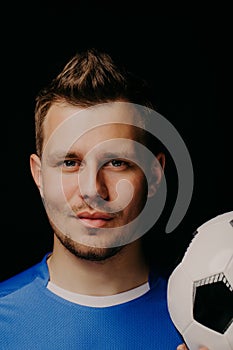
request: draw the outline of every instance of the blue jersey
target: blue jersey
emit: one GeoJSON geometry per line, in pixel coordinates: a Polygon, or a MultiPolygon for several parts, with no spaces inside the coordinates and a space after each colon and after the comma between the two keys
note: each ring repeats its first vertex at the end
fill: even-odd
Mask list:
{"type": "Polygon", "coordinates": [[[150,290],[137,298],[121,304],[105,307],[93,307],[80,305],[64,299],[50,291],[47,287],[49,274],[45,256],[41,262],[21,273],[0,284],[0,350],[7,350],[138,350],[175,350],[178,345],[184,341],[170,319],[167,306],[167,281],[161,277],[153,275],[150,281],[150,290]]]}

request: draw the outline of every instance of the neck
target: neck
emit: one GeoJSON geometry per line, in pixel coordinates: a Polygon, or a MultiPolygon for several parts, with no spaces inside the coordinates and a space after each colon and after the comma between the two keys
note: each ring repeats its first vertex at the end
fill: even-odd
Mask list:
{"type": "Polygon", "coordinates": [[[91,261],[80,258],[76,256],[65,248],[55,236],[54,243],[53,254],[48,258],[48,265],[50,277],[50,281],[56,284],[60,287],[76,293],[90,295],[100,296],[111,295],[126,291],[139,286],[148,281],[148,267],[144,259],[141,248],[140,239],[125,246],[115,255],[102,261],[91,261]]]}

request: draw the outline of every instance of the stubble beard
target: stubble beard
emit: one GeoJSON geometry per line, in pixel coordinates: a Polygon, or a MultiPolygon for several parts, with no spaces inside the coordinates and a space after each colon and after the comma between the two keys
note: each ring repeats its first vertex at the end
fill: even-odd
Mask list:
{"type": "MultiPolygon", "coordinates": [[[[69,233],[62,232],[50,217],[50,215],[48,215],[49,220],[50,224],[53,229],[55,235],[62,245],[66,249],[76,257],[85,260],[89,261],[98,262],[104,261],[114,256],[119,253],[122,249],[124,245],[117,239],[116,244],[117,245],[104,247],[105,246],[94,246],[82,243],[75,240],[70,237],[69,233]]],[[[51,207],[47,204],[47,211],[50,211],[51,216],[56,219],[56,211],[51,207]]],[[[88,235],[95,236],[98,229],[92,228],[88,228],[88,235]]],[[[77,212],[77,208],[72,208],[73,212],[77,212]]],[[[80,210],[84,210],[84,206],[78,209],[80,210]]],[[[44,204],[46,203],[44,200],[44,204]]]]}
{"type": "Polygon", "coordinates": [[[57,234],[56,235],[57,237],[63,246],[71,253],[77,258],[89,261],[98,262],[105,261],[119,253],[122,250],[123,246],[119,246],[106,248],[102,248],[89,246],[84,245],[73,240],[70,237],[57,234]]]}

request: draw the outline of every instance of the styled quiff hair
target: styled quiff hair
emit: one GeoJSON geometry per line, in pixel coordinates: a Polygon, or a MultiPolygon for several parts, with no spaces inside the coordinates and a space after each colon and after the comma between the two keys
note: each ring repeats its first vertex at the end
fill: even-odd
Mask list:
{"type": "Polygon", "coordinates": [[[148,93],[148,87],[145,81],[129,72],[122,66],[114,62],[108,53],[99,51],[92,48],[77,54],[71,58],[58,75],[53,79],[49,85],[41,90],[36,97],[35,114],[35,124],[36,152],[40,158],[42,154],[44,136],[43,131],[43,124],[49,109],[54,103],[66,103],[75,106],[86,108],[102,103],[117,101],[122,101],[129,102],[152,108],[151,102],[147,99],[148,93]]]}

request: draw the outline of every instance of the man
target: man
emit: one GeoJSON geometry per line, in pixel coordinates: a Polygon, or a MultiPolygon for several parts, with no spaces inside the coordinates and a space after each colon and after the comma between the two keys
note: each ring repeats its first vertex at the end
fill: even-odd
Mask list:
{"type": "Polygon", "coordinates": [[[150,263],[142,244],[143,238],[154,219],[149,210],[153,204],[162,182],[165,163],[164,153],[154,148],[155,157],[149,150],[149,137],[146,131],[146,124],[153,114],[150,103],[147,99],[144,83],[117,66],[107,54],[92,49],[74,56],[50,85],[38,94],[35,111],[36,153],[30,156],[31,172],[44,204],[49,221],[54,232],[54,243],[52,252],[48,253],[40,263],[1,284],[0,328],[1,332],[1,349],[52,349],[175,349],[184,341],[171,321],[167,308],[166,295],[166,281],[150,263]]]}

